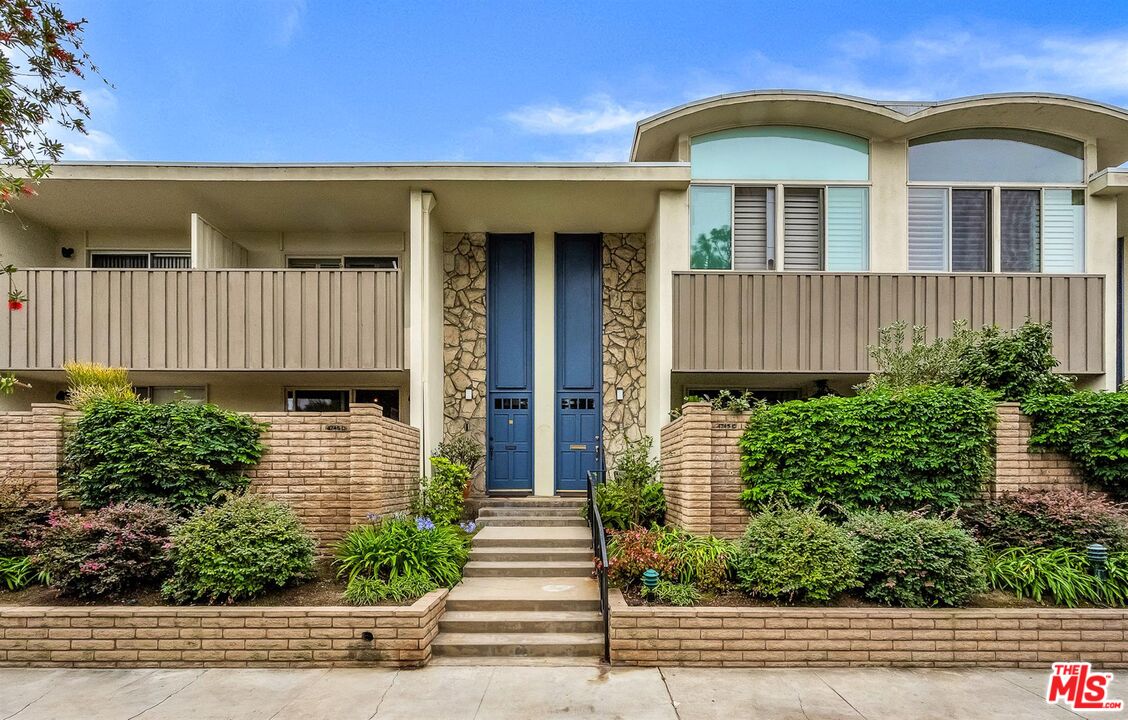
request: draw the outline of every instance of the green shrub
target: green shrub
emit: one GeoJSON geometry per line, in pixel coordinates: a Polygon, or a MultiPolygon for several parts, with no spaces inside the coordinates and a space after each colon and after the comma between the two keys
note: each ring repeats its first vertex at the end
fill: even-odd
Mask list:
{"type": "Polygon", "coordinates": [[[1064,548],[1030,548],[1016,547],[997,552],[988,553],[986,565],[987,582],[992,588],[1013,593],[1019,598],[1031,598],[1039,602],[1050,595],[1059,606],[1074,607],[1083,602],[1105,605],[1123,606],[1128,595],[1128,553],[1113,553],[1109,561],[1109,579],[1101,581],[1091,574],[1084,553],[1064,548]]]}
{"type": "Polygon", "coordinates": [[[155,404],[94,399],[86,405],[75,430],[67,439],[61,472],[64,483],[85,508],[96,508],[120,501],[141,501],[167,505],[182,514],[214,500],[219,493],[240,491],[249,482],[242,472],[259,461],[264,450],[259,440],[262,426],[244,415],[221,410],[215,406],[186,403],[155,404]]]}
{"type": "MultiPolygon", "coordinates": [[[[666,505],[662,484],[656,480],[660,463],[651,457],[652,437],[645,436],[639,440],[627,441],[623,450],[618,456],[613,469],[606,481],[595,487],[595,496],[605,528],[623,530],[638,526],[645,527],[663,523],[665,519],[666,505]]],[[[589,511],[585,507],[585,517],[589,511]]]]}
{"type": "Polygon", "coordinates": [[[350,582],[357,578],[375,578],[391,583],[402,576],[426,576],[440,586],[453,587],[461,578],[463,566],[469,557],[468,537],[458,526],[438,525],[424,517],[391,516],[374,523],[354,526],[335,548],[338,576],[348,577],[350,582]]]}
{"type": "Polygon", "coordinates": [[[844,526],[853,537],[859,553],[858,577],[866,598],[888,605],[909,607],[962,606],[971,596],[986,590],[983,563],[983,551],[975,539],[954,520],[924,517],[906,512],[868,512],[856,513],[844,526]]]}
{"type": "Polygon", "coordinates": [[[0,582],[10,591],[20,590],[30,584],[35,576],[30,557],[26,556],[18,557],[0,557],[0,582]]]}
{"type": "Polygon", "coordinates": [[[781,508],[760,512],[752,517],[738,552],[732,560],[739,587],[751,594],[793,600],[827,601],[835,595],[856,585],[859,559],[858,552],[850,537],[845,531],[829,522],[812,509],[781,508]]]}
{"type": "Polygon", "coordinates": [[[1104,494],[1072,489],[1026,490],[1005,494],[996,499],[967,505],[958,510],[961,520],[983,543],[997,547],[1036,547],[1081,549],[1093,543],[1100,543],[1113,550],[1128,550],[1128,514],[1122,505],[1112,502],[1104,494]]]}
{"type": "Polygon", "coordinates": [[[179,525],[172,536],[170,553],[173,565],[172,575],[161,589],[167,600],[183,603],[199,601],[218,603],[255,597],[269,590],[282,588],[308,579],[313,575],[314,543],[289,505],[248,494],[233,499],[221,506],[205,508],[179,525]]]}
{"type": "Polygon", "coordinates": [[[928,505],[938,509],[952,508],[977,495],[993,467],[992,445],[995,410],[992,400],[981,391],[966,388],[924,387],[893,393],[875,392],[852,397],[824,397],[765,406],[752,413],[740,443],[742,452],[743,502],[751,511],[782,500],[796,507],[822,502],[828,510],[847,513],[877,507],[912,510],[928,505]]]}
{"type": "Polygon", "coordinates": [[[108,367],[99,363],[87,362],[70,362],[63,365],[68,382],[67,401],[80,410],[95,400],[104,400],[120,402],[139,401],[138,397],[128,378],[127,369],[117,367],[108,367]]]}
{"type": "Polygon", "coordinates": [[[32,485],[24,479],[18,470],[0,469],[0,557],[16,558],[28,555],[30,545],[45,527],[50,509],[49,503],[32,499],[31,494],[32,485]]]}
{"type": "Polygon", "coordinates": [[[1037,395],[1026,398],[1021,410],[1032,418],[1033,432],[1030,442],[1031,446],[1058,451],[1068,456],[1079,468],[1087,480],[1120,498],[1128,498],[1128,392],[1102,392],[1080,391],[1070,395],[1037,395]]]}
{"type": "Polygon", "coordinates": [[[463,513],[464,491],[470,479],[470,473],[466,467],[442,457],[431,457],[432,474],[430,478],[422,478],[417,492],[412,499],[412,514],[430,518],[437,524],[450,525],[458,523],[463,513]]]}
{"type": "Polygon", "coordinates": [[[464,466],[472,478],[485,457],[482,445],[468,434],[462,434],[442,440],[435,449],[431,456],[444,458],[455,464],[464,466]]]}
{"type": "Polygon", "coordinates": [[[692,606],[698,603],[700,599],[700,592],[691,584],[668,582],[670,581],[660,579],[653,591],[643,588],[643,595],[657,600],[662,603],[677,606],[692,606]]]}
{"type": "Polygon", "coordinates": [[[170,567],[166,552],[170,531],[177,518],[166,509],[142,503],[124,503],[107,506],[87,515],[67,514],[61,511],[52,512],[46,529],[33,546],[32,564],[48,581],[49,585],[65,595],[84,597],[118,596],[133,590],[146,588],[164,577],[170,567]]]}
{"type": "Polygon", "coordinates": [[[416,600],[439,586],[426,574],[409,574],[400,576],[388,581],[373,577],[358,576],[349,580],[343,597],[346,602],[355,605],[375,605],[387,602],[404,603],[416,600]]]}
{"type": "Polygon", "coordinates": [[[643,573],[652,568],[664,577],[673,575],[675,566],[673,558],[658,552],[658,545],[663,532],[658,529],[637,528],[619,531],[610,531],[610,540],[608,546],[608,581],[613,585],[620,587],[627,587],[639,582],[643,573]]]}
{"type": "Polygon", "coordinates": [[[860,388],[866,391],[901,390],[924,385],[939,385],[979,388],[990,392],[1002,400],[1017,401],[1033,393],[1063,393],[1072,390],[1071,379],[1052,373],[1057,364],[1052,349],[1052,333],[1049,325],[1027,321],[1019,329],[1003,331],[996,326],[985,326],[977,330],[969,330],[965,321],[954,321],[950,338],[940,337],[928,342],[926,326],[913,326],[910,339],[906,337],[907,323],[899,321],[879,330],[879,342],[868,349],[878,369],[860,388]]]}

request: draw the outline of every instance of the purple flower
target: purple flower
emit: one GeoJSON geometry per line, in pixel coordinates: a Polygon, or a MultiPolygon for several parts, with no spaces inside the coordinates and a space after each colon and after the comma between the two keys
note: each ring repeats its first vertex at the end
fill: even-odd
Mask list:
{"type": "Polygon", "coordinates": [[[460,524],[460,526],[464,532],[469,533],[473,533],[476,529],[476,525],[475,521],[471,520],[460,524]]]}
{"type": "Polygon", "coordinates": [[[434,530],[435,526],[434,522],[430,518],[424,517],[416,517],[416,526],[418,531],[429,531],[434,530]]]}
{"type": "Polygon", "coordinates": [[[366,517],[370,523],[379,523],[382,517],[379,513],[371,512],[366,514],[366,517]]]}

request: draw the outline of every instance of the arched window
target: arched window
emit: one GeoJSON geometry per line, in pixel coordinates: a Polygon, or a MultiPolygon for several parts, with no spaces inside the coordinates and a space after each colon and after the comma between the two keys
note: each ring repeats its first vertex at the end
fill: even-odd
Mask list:
{"type": "Polygon", "coordinates": [[[910,140],[908,232],[910,270],[986,272],[997,270],[1005,272],[1080,272],[1084,265],[1084,147],[1080,141],[1034,131],[998,128],[981,128],[946,132],[910,140]]]}

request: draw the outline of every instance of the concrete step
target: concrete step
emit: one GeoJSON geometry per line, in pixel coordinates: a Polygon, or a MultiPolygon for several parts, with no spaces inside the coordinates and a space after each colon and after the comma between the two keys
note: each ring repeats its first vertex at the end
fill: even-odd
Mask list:
{"type": "Polygon", "coordinates": [[[582,518],[580,506],[566,506],[558,507],[498,505],[482,507],[479,511],[479,518],[521,516],[552,517],[567,517],[571,518],[578,517],[582,518]]]}
{"type": "Polygon", "coordinates": [[[597,583],[589,577],[557,577],[467,577],[449,593],[446,603],[446,611],[493,611],[502,612],[525,611],[530,612],[553,611],[599,611],[599,593],[597,583]]]}
{"type": "Polygon", "coordinates": [[[441,666],[456,667],[598,667],[602,664],[602,656],[546,656],[542,657],[494,656],[433,656],[427,667],[441,666]]]}
{"type": "Polygon", "coordinates": [[[465,611],[447,611],[441,617],[439,623],[440,632],[467,633],[474,632],[497,633],[603,633],[602,615],[598,612],[582,611],[528,612],[465,611]]]}
{"type": "Polygon", "coordinates": [[[439,656],[512,657],[577,656],[601,656],[603,651],[603,635],[599,633],[440,633],[432,642],[432,652],[439,656]]]}
{"type": "Polygon", "coordinates": [[[581,547],[547,547],[525,546],[501,547],[479,546],[476,542],[469,555],[470,561],[505,562],[517,561],[522,562],[550,562],[561,561],[590,562],[593,556],[592,551],[588,543],[581,547]]]}
{"type": "Polygon", "coordinates": [[[587,522],[580,516],[567,517],[522,515],[520,516],[488,517],[479,517],[479,526],[493,527],[587,527],[587,522]]]}
{"type": "Polygon", "coordinates": [[[489,561],[473,560],[464,565],[464,577],[580,577],[591,576],[593,569],[593,563],[590,559],[586,561],[540,561],[536,562],[520,561],[489,561]]]}
{"type": "Polygon", "coordinates": [[[586,502],[586,496],[568,497],[513,497],[495,496],[482,499],[479,503],[479,507],[568,507],[581,508],[586,502]]]}
{"type": "Polygon", "coordinates": [[[566,526],[562,527],[493,526],[483,528],[474,536],[473,549],[485,548],[518,547],[522,548],[591,549],[591,536],[589,527],[578,527],[566,526]]]}

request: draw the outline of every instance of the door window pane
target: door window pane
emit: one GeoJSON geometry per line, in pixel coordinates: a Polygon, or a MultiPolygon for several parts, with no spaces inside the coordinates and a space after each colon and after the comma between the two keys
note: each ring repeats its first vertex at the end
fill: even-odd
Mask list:
{"type": "Polygon", "coordinates": [[[951,264],[953,272],[985,272],[989,270],[990,207],[990,190],[952,190],[951,197],[952,210],[951,215],[951,264]]]}
{"type": "Polygon", "coordinates": [[[690,192],[691,254],[691,269],[731,269],[732,211],[732,188],[728,186],[692,186],[690,192]]]}
{"type": "Polygon", "coordinates": [[[1001,196],[1001,268],[1003,272],[1039,272],[1041,268],[1040,237],[1040,190],[1003,190],[1001,196]]]}

